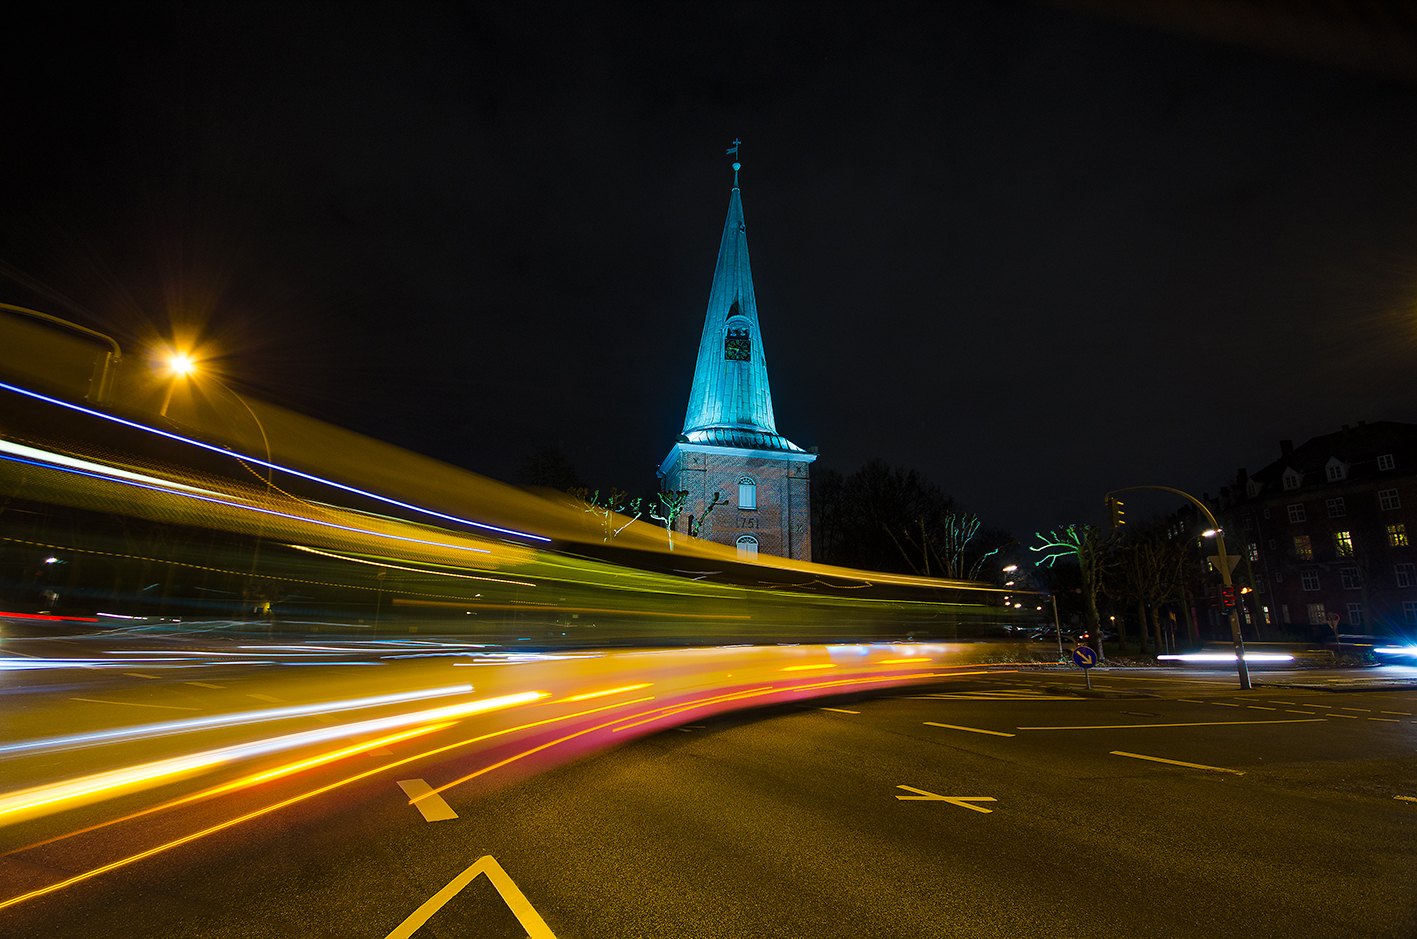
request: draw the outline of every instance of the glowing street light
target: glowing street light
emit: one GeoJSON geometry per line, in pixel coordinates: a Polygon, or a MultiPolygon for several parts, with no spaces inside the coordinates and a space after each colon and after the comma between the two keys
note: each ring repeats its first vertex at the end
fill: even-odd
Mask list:
{"type": "Polygon", "coordinates": [[[198,365],[188,354],[180,352],[173,352],[165,362],[175,377],[186,377],[197,371],[198,365]]]}
{"type": "Polygon", "coordinates": [[[1217,519],[1204,503],[1188,493],[1171,487],[1151,485],[1123,487],[1108,493],[1105,501],[1109,506],[1115,503],[1115,493],[1144,489],[1166,491],[1185,498],[1198,507],[1213,526],[1202,533],[1204,537],[1215,537],[1217,554],[1211,558],[1213,566],[1217,568],[1222,580],[1221,596],[1228,614],[1240,688],[1249,691],[1252,686],[1247,666],[1237,609],[1234,599],[1234,587],[1231,575],[1231,556],[1227,553],[1223,531],[1217,519]]]}

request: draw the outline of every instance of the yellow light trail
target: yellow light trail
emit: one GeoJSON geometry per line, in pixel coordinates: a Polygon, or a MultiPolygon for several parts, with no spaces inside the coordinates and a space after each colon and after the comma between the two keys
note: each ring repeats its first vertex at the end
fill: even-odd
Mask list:
{"type": "Polygon", "coordinates": [[[583,694],[562,699],[568,702],[583,700],[649,687],[654,683],[640,683],[611,689],[583,694]]]}
{"type": "Polygon", "coordinates": [[[182,837],[101,866],[47,886],[1,901],[1,910],[75,885],[199,839],[391,769],[488,739],[543,725],[584,716],[613,708],[626,706],[654,699],[651,697],[612,704],[568,715],[545,719],[477,736],[435,748],[364,771],[182,837]]]}
{"type": "Polygon", "coordinates": [[[801,665],[787,666],[778,670],[782,671],[796,671],[815,670],[835,668],[836,664],[813,664],[811,665],[801,665]]]}

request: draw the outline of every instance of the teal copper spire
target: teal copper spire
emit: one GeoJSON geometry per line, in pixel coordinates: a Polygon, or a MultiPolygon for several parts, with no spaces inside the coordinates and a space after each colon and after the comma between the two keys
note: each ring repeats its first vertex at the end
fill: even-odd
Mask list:
{"type": "Polygon", "coordinates": [[[741,197],[737,177],[741,164],[733,163],[735,178],[711,289],[683,433],[693,443],[801,452],[799,447],[777,434],[752,278],[741,197]]]}

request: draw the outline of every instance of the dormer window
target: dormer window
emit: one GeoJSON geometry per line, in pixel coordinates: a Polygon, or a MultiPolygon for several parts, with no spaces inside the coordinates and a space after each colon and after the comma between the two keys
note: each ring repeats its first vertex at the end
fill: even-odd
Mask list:
{"type": "Polygon", "coordinates": [[[1336,482],[1346,479],[1347,465],[1335,457],[1330,459],[1326,466],[1326,477],[1329,482],[1336,482]]]}
{"type": "Polygon", "coordinates": [[[1377,466],[1380,471],[1389,471],[1395,468],[1395,462],[1392,454],[1380,455],[1377,459],[1377,466]]]}
{"type": "Polygon", "coordinates": [[[1262,486],[1253,479],[1249,479],[1246,484],[1246,493],[1247,497],[1252,499],[1257,497],[1262,486]]]}
{"type": "Polygon", "coordinates": [[[1302,482],[1302,475],[1292,468],[1287,468],[1282,477],[1284,491],[1295,490],[1299,488],[1302,482]]]}

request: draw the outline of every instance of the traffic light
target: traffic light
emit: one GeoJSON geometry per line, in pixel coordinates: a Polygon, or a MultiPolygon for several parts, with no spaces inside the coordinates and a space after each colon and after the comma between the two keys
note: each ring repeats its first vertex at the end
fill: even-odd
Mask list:
{"type": "Polygon", "coordinates": [[[1227,613],[1235,609],[1236,605],[1236,601],[1235,588],[1230,585],[1222,585],[1220,588],[1220,595],[1222,606],[1227,613]]]}
{"type": "Polygon", "coordinates": [[[1111,533],[1115,535],[1119,533],[1122,526],[1125,525],[1124,512],[1122,507],[1124,503],[1113,496],[1108,496],[1106,500],[1109,514],[1109,524],[1111,533]]]}

